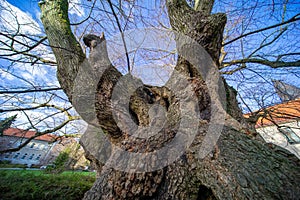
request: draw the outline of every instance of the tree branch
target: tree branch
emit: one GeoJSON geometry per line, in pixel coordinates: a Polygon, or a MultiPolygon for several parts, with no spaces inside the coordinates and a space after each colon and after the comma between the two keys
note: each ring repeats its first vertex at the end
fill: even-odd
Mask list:
{"type": "Polygon", "coordinates": [[[8,38],[11,42],[11,44],[10,45],[2,41],[0,41],[3,45],[7,47],[8,48],[2,48],[2,50],[7,51],[11,51],[14,53],[10,53],[4,54],[6,53],[0,54],[0,56],[2,56],[6,58],[4,59],[10,59],[6,57],[9,57],[11,57],[19,54],[34,58],[37,60],[33,62],[32,63],[31,61],[32,65],[38,61],[38,60],[45,64],[51,64],[56,65],[56,62],[54,61],[44,59],[36,55],[32,54],[29,53],[29,52],[41,44],[43,44],[44,41],[46,41],[47,37],[43,37],[42,39],[38,40],[31,38],[22,34],[18,34],[12,35],[10,34],[0,33],[1,36],[8,38]],[[14,38],[17,36],[19,36],[24,37],[36,42],[36,43],[30,46],[27,44],[23,42],[16,39],[14,38]],[[14,47],[14,43],[17,43],[25,47],[27,48],[24,50],[18,50],[15,48],[14,47]]]}
{"type": "Polygon", "coordinates": [[[223,46],[225,46],[231,43],[235,42],[235,41],[247,36],[250,35],[264,31],[270,29],[278,27],[283,25],[286,24],[294,22],[300,20],[300,14],[298,14],[296,15],[290,19],[284,22],[280,23],[270,26],[260,29],[244,34],[238,37],[223,44],[223,46]]]}
{"type": "Polygon", "coordinates": [[[61,86],[68,97],[71,102],[72,100],[73,85],[79,69],[86,57],[82,49],[80,43],[76,39],[70,27],[70,21],[68,15],[68,0],[46,0],[39,3],[41,10],[42,14],[41,19],[45,29],[48,39],[50,45],[55,55],[57,62],[57,76],[61,86]]]}
{"type": "Polygon", "coordinates": [[[40,92],[46,92],[51,91],[62,90],[62,88],[58,87],[54,88],[50,88],[42,89],[36,89],[20,90],[16,90],[12,91],[14,90],[6,91],[0,91],[0,94],[20,94],[25,93],[40,92]]]}
{"type": "Polygon", "coordinates": [[[121,25],[117,16],[114,10],[111,0],[108,0],[108,2],[112,11],[113,14],[117,23],[118,28],[120,32],[123,44],[125,51],[126,59],[127,63],[128,73],[131,73],[130,64],[130,63],[127,47],[126,42],[124,36],[124,34],[122,30],[121,25]]]}
{"type": "Polygon", "coordinates": [[[300,60],[296,61],[289,62],[279,61],[272,61],[260,59],[254,58],[244,58],[246,59],[233,60],[229,62],[223,62],[223,68],[234,65],[238,64],[255,63],[264,65],[268,66],[272,68],[290,67],[299,67],[300,65],[300,60]]]}
{"type": "Polygon", "coordinates": [[[60,112],[65,112],[65,114],[69,117],[71,116],[67,111],[71,109],[73,107],[66,108],[62,108],[55,105],[51,105],[47,103],[42,103],[44,104],[41,104],[37,106],[25,108],[18,108],[3,110],[5,109],[0,109],[0,113],[6,112],[21,111],[34,110],[40,108],[48,107],[49,108],[57,108],[55,109],[62,111],[60,112]]]}
{"type": "Polygon", "coordinates": [[[287,28],[286,26],[285,28],[284,28],[281,30],[280,30],[279,34],[274,37],[271,41],[264,44],[263,44],[269,37],[269,36],[264,39],[259,47],[251,53],[248,57],[249,58],[251,57],[257,52],[263,48],[272,44],[273,43],[282,36],[282,34],[286,32],[287,28]]]}
{"type": "Polygon", "coordinates": [[[92,12],[97,1],[98,0],[94,0],[94,1],[91,8],[89,13],[87,17],[81,21],[79,22],[70,24],[70,25],[75,26],[79,25],[83,23],[88,20],[91,16],[92,12]]]}
{"type": "Polygon", "coordinates": [[[214,0],[195,0],[195,4],[194,8],[196,11],[200,11],[205,14],[208,15],[211,13],[214,3],[214,0]]]}

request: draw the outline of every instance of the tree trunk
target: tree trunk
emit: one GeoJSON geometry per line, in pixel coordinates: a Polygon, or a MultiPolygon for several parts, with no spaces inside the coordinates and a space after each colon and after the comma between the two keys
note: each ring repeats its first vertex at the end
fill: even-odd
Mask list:
{"type": "Polygon", "coordinates": [[[111,64],[107,55],[104,36],[87,35],[83,41],[91,50],[89,61],[85,60],[81,48],[70,30],[67,12],[67,0],[48,0],[40,4],[42,12],[42,21],[58,63],[58,80],[79,114],[89,123],[88,129],[82,137],[81,142],[86,152],[86,156],[97,166],[97,179],[94,185],[85,195],[84,199],[276,199],[297,199],[300,195],[299,185],[300,179],[298,159],[281,148],[273,149],[263,143],[245,134],[240,129],[243,120],[235,99],[234,93],[219,77],[217,72],[223,31],[227,17],[223,14],[209,15],[212,7],[208,0],[199,2],[196,10],[192,9],[182,0],[167,0],[168,13],[172,27],[176,32],[177,49],[179,54],[177,65],[168,83],[163,87],[156,87],[145,85],[139,80],[130,75],[122,76],[111,64]],[[208,79],[208,75],[197,68],[192,58],[199,56],[192,45],[185,46],[180,39],[180,34],[186,35],[194,40],[206,50],[211,58],[202,60],[207,66],[213,64],[209,71],[213,76],[208,79]],[[216,77],[215,89],[211,89],[211,81],[216,77]],[[229,118],[224,124],[218,115],[229,118]],[[223,94],[227,103],[222,102],[223,94]],[[213,123],[215,128],[210,129],[213,123]],[[203,148],[204,143],[209,145],[203,148]],[[196,111],[198,115],[192,114],[196,111]],[[136,135],[132,136],[133,131],[136,135]]]}

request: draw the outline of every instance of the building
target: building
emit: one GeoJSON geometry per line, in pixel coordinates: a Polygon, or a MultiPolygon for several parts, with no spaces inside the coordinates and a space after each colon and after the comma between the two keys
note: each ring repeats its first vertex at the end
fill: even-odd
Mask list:
{"type": "MultiPolygon", "coordinates": [[[[13,164],[25,164],[29,166],[38,166],[47,165],[53,163],[57,157],[62,152],[69,151],[69,158],[66,164],[66,168],[71,169],[84,169],[89,163],[84,156],[84,152],[83,148],[79,144],[79,137],[59,137],[58,139],[56,135],[47,134],[35,138],[29,142],[26,146],[15,152],[11,152],[5,153],[0,154],[0,161],[7,161],[13,164]]],[[[37,133],[35,131],[23,130],[15,128],[9,128],[4,130],[3,134],[0,138],[0,151],[19,147],[22,144],[37,133]]]]}
{"type": "MultiPolygon", "coordinates": [[[[0,160],[4,161],[8,161],[14,164],[40,165],[48,164],[48,158],[52,149],[56,144],[55,140],[55,136],[48,134],[33,138],[26,146],[15,152],[11,152],[0,154],[0,160]]],[[[16,129],[18,128],[9,128],[4,131],[2,136],[0,138],[0,151],[8,149],[16,148],[35,135],[36,133],[35,131],[16,129]]]]}
{"type": "MultiPolygon", "coordinates": [[[[288,101],[272,106],[266,108],[254,114],[258,116],[258,119],[255,126],[256,130],[263,138],[267,143],[272,143],[276,145],[280,146],[288,150],[295,155],[300,159],[300,98],[294,100],[288,101]]],[[[244,116],[248,117],[249,114],[244,116]]]]}

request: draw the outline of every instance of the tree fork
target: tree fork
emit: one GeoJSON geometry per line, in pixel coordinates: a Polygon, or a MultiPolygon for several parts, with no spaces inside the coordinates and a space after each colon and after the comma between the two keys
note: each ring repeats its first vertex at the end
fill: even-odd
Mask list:
{"type": "MultiPolygon", "coordinates": [[[[201,160],[197,156],[203,140],[208,133],[209,119],[199,119],[199,129],[192,143],[181,156],[170,165],[152,172],[126,172],[105,166],[100,162],[98,157],[87,151],[91,159],[98,164],[97,179],[93,187],[85,195],[84,199],[231,199],[297,199],[300,195],[298,183],[300,182],[300,168],[298,159],[282,149],[272,149],[229,126],[225,126],[219,139],[212,152],[201,160]]],[[[123,131],[115,132],[116,125],[111,116],[110,104],[107,103],[113,88],[121,75],[111,67],[105,70],[105,76],[97,82],[96,105],[97,120],[103,118],[103,112],[110,116],[105,120],[98,120],[102,127],[112,138],[116,132],[116,139],[109,140],[112,144],[130,152],[149,153],[166,144],[176,136],[176,123],[180,118],[178,100],[172,93],[165,88],[154,87],[142,85],[132,96],[130,100],[130,107],[133,112],[138,123],[145,125],[152,123],[145,114],[149,111],[149,105],[155,102],[165,107],[167,111],[167,122],[160,132],[147,140],[129,137],[123,131]],[[102,96],[108,93],[108,97],[102,96]],[[107,82],[109,87],[104,86],[107,82]]],[[[69,26],[67,7],[67,0],[47,0],[40,4],[43,15],[42,19],[48,38],[56,57],[58,65],[58,77],[62,87],[71,101],[74,81],[85,57],[69,26]]],[[[170,21],[174,30],[187,35],[195,40],[204,47],[218,65],[223,29],[226,22],[225,14],[210,15],[211,6],[206,13],[195,11],[188,7],[184,0],[167,0],[170,21]]],[[[207,88],[192,66],[183,58],[179,58],[176,68],[180,73],[187,74],[195,90],[200,91],[197,95],[204,110],[209,109],[209,100],[205,103],[206,92],[207,88]]],[[[106,154],[109,162],[127,162],[119,158],[117,150],[113,148],[106,154]]],[[[97,61],[90,57],[89,64],[97,69],[97,61]]],[[[91,50],[91,54],[97,50],[91,50]]],[[[171,81],[177,80],[171,77],[171,81]]],[[[174,147],[174,153],[178,147],[174,147]]]]}

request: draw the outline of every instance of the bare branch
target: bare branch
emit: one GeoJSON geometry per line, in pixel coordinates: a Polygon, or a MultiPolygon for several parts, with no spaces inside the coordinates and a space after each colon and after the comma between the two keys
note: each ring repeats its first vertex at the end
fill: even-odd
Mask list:
{"type": "Polygon", "coordinates": [[[117,16],[114,10],[113,5],[111,1],[112,0],[108,0],[109,5],[111,9],[117,23],[118,28],[121,34],[122,41],[124,46],[126,57],[127,63],[128,73],[132,72],[131,71],[130,67],[130,63],[127,47],[125,40],[123,31],[122,30],[121,25],[117,16]]]}
{"type": "Polygon", "coordinates": [[[73,107],[66,108],[62,108],[55,105],[50,104],[46,103],[44,103],[33,107],[23,108],[18,108],[3,110],[5,109],[0,109],[0,113],[7,112],[20,111],[35,110],[35,109],[42,108],[46,107],[51,108],[51,107],[66,113],[68,117],[71,116],[70,114],[65,111],[67,111],[71,109],[73,107]]]}
{"type": "Polygon", "coordinates": [[[231,43],[235,42],[235,41],[247,36],[250,35],[261,32],[267,30],[278,27],[282,26],[282,25],[294,22],[300,20],[300,13],[296,15],[288,20],[284,22],[280,23],[270,26],[260,29],[244,34],[238,37],[223,44],[223,46],[225,46],[231,43]]]}
{"type": "Polygon", "coordinates": [[[285,28],[281,29],[278,35],[275,36],[271,41],[264,44],[263,43],[269,38],[267,37],[266,37],[258,48],[251,53],[248,57],[249,58],[251,57],[257,52],[263,48],[267,46],[272,44],[273,43],[282,36],[283,33],[286,32],[287,28],[286,26],[285,28]]]}
{"type": "Polygon", "coordinates": [[[90,18],[95,5],[97,1],[98,0],[94,0],[94,1],[91,8],[89,13],[87,17],[81,21],[76,23],[72,23],[69,25],[73,26],[76,26],[81,24],[85,22],[90,18]]]}
{"type": "Polygon", "coordinates": [[[36,59],[36,61],[32,62],[31,61],[32,65],[36,63],[38,61],[40,61],[45,64],[49,64],[56,65],[56,63],[55,61],[47,60],[37,55],[36,55],[29,53],[32,50],[41,44],[43,44],[43,42],[47,40],[47,37],[43,37],[42,39],[38,40],[19,34],[14,35],[2,33],[0,31],[0,35],[7,38],[11,41],[10,45],[3,41],[0,41],[3,45],[8,47],[1,50],[10,51],[14,53],[10,53],[4,54],[6,53],[0,54],[0,57],[4,57],[4,59],[10,59],[9,57],[21,54],[26,56],[31,57],[36,59]],[[16,39],[15,38],[16,36],[20,36],[25,37],[31,40],[36,42],[36,43],[30,46],[27,44],[23,42],[16,39]],[[14,46],[14,43],[17,43],[27,48],[24,50],[18,50],[12,46],[14,46]]]}
{"type": "Polygon", "coordinates": [[[300,65],[300,60],[296,61],[287,62],[281,61],[271,61],[262,59],[252,58],[244,58],[246,59],[233,60],[229,62],[224,62],[222,63],[224,67],[222,68],[238,64],[255,63],[264,65],[268,66],[272,68],[292,67],[299,67],[300,65]]]}
{"type": "Polygon", "coordinates": [[[0,94],[18,94],[25,93],[40,92],[46,92],[51,91],[62,90],[62,88],[58,87],[54,87],[56,88],[48,88],[44,89],[40,88],[36,89],[20,90],[16,90],[12,91],[14,90],[4,91],[0,91],[0,94]]]}

